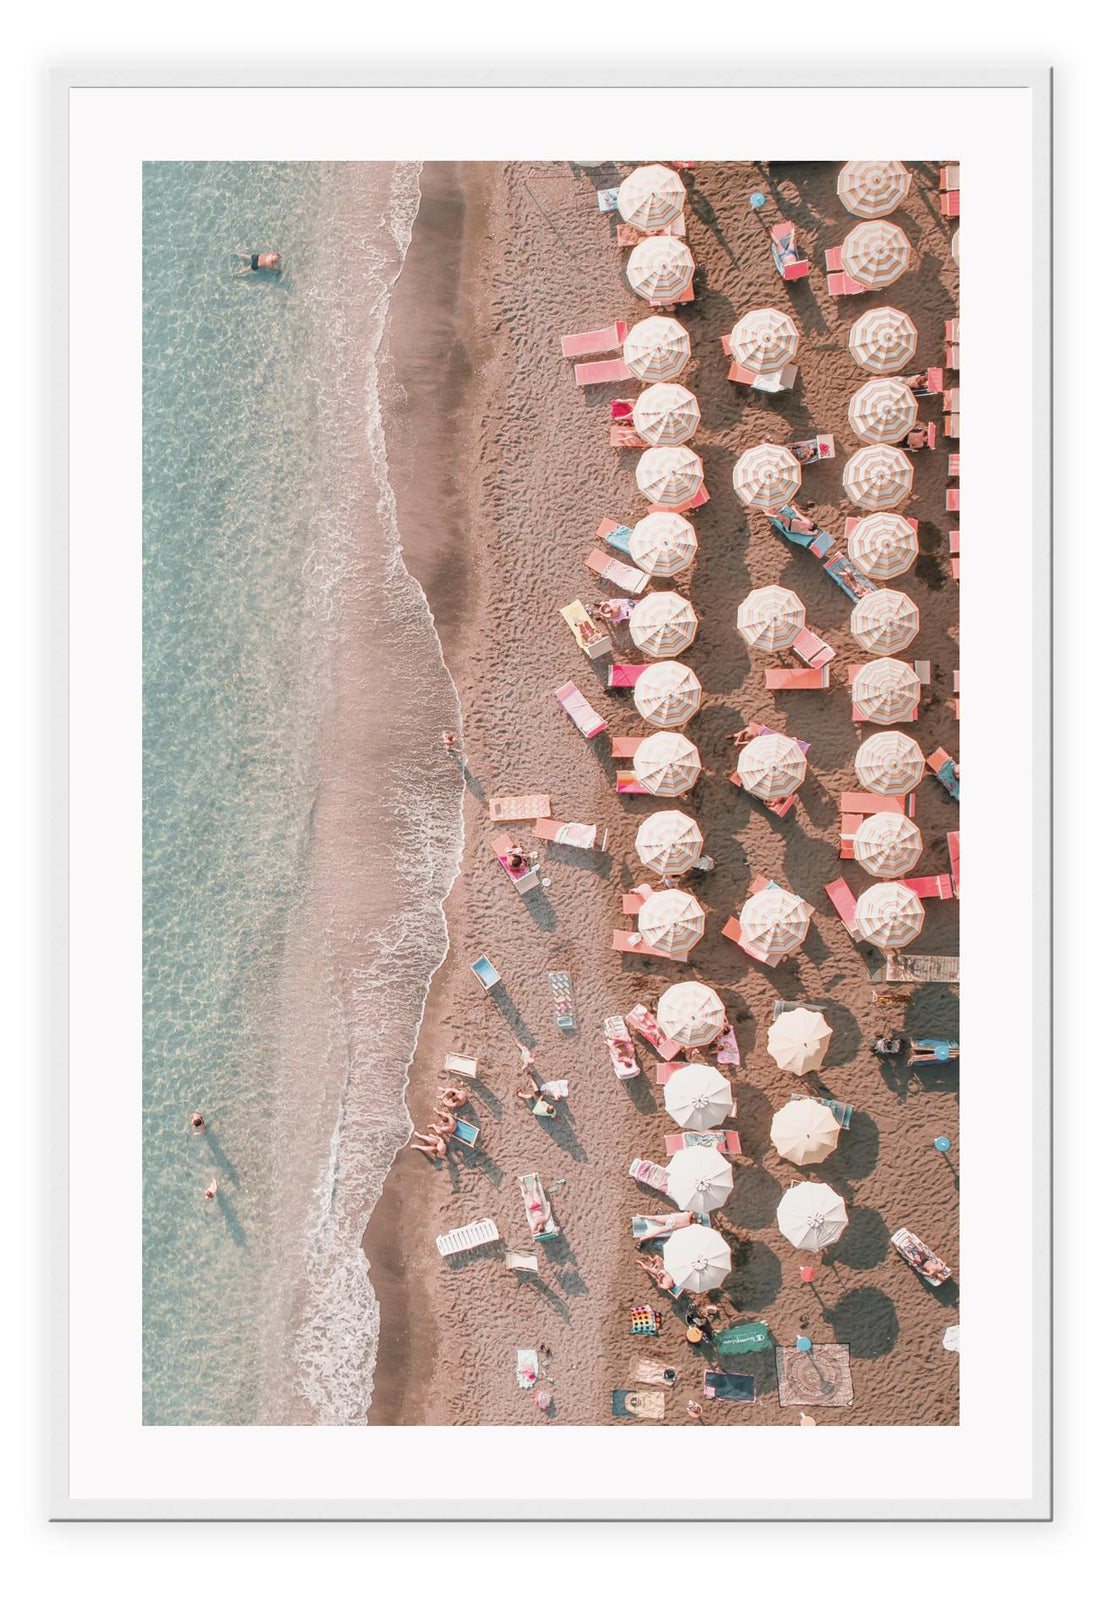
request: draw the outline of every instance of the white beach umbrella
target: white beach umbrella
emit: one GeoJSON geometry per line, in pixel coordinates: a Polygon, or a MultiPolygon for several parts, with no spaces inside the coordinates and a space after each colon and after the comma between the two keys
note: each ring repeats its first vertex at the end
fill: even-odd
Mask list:
{"type": "Polygon", "coordinates": [[[851,327],[848,346],[851,356],[862,368],[877,375],[893,374],[904,368],[915,359],[918,340],[917,328],[908,313],[889,305],[869,310],[857,318],[851,327]]]}
{"type": "Polygon", "coordinates": [[[793,321],[787,313],[771,307],[749,311],[734,325],[730,340],[731,356],[747,368],[761,375],[771,374],[782,370],[794,357],[798,349],[799,333],[793,321]]]}
{"type": "Polygon", "coordinates": [[[699,680],[693,669],[682,663],[674,661],[660,661],[646,667],[635,684],[633,694],[636,709],[644,719],[661,728],[678,727],[687,721],[699,710],[702,692],[699,680]]]}
{"type": "Polygon", "coordinates": [[[839,199],[848,211],[864,219],[875,219],[889,214],[906,198],[910,185],[910,175],[903,163],[895,161],[853,161],[844,164],[838,177],[837,192],[839,199]]]}
{"type": "Polygon", "coordinates": [[[800,1076],[820,1069],[831,1039],[832,1030],[821,1011],[798,1007],[782,1012],[768,1028],[768,1050],[780,1070],[800,1076]]]}
{"type": "Polygon", "coordinates": [[[915,425],[917,418],[917,401],[911,388],[903,380],[880,376],[865,383],[851,398],[848,410],[849,423],[856,436],[866,443],[896,443],[901,441],[915,425]]]}
{"type": "Polygon", "coordinates": [[[672,223],[683,210],[685,195],[683,182],[675,171],[665,166],[653,164],[637,168],[622,181],[618,189],[617,210],[621,219],[635,228],[645,232],[660,230],[672,223]]]}
{"type": "Polygon", "coordinates": [[[650,794],[668,797],[680,795],[693,787],[699,775],[701,764],[698,749],[681,733],[661,731],[642,740],[634,756],[634,772],[640,786],[650,794]]]}
{"type": "Polygon", "coordinates": [[[739,457],[733,469],[733,486],[743,504],[751,507],[765,509],[775,508],[793,499],[801,485],[801,467],[791,451],[780,444],[764,443],[750,448],[739,457]]]}
{"type": "Polygon", "coordinates": [[[880,657],[862,666],[857,673],[852,685],[852,702],[863,714],[867,720],[882,724],[911,719],[912,710],[919,705],[920,683],[912,665],[887,657],[880,657]]]}
{"type": "Polygon", "coordinates": [[[651,446],[678,446],[693,436],[700,423],[700,408],[695,394],[678,383],[658,383],[644,389],[633,405],[633,424],[638,435],[651,446]]]}
{"type": "Polygon", "coordinates": [[[690,566],[696,555],[698,544],[694,528],[683,516],[670,510],[659,510],[641,518],[633,527],[628,541],[631,557],[637,566],[654,576],[669,577],[677,574],[690,566]]]}
{"type": "Polygon", "coordinates": [[[733,1164],[713,1147],[688,1147],[680,1150],[672,1157],[667,1168],[667,1191],[680,1210],[699,1214],[720,1208],[726,1203],[733,1186],[733,1164]]]}
{"type": "Polygon", "coordinates": [[[790,1100],[773,1117],[770,1134],[773,1145],[781,1156],[799,1166],[819,1163],[836,1150],[840,1131],[839,1123],[829,1108],[812,1098],[790,1100]]]}
{"type": "Polygon", "coordinates": [[[907,594],[891,589],[877,589],[859,600],[851,612],[850,627],[853,636],[862,648],[880,655],[892,655],[908,647],[919,631],[920,619],[918,607],[907,594]]]}
{"type": "Polygon", "coordinates": [[[812,910],[804,899],[778,886],[769,886],[749,898],[740,912],[740,924],[743,939],[770,957],[785,957],[799,948],[806,939],[812,910]]]}
{"type": "Polygon", "coordinates": [[[796,741],[789,736],[781,734],[758,735],[746,744],[738,756],[737,771],[743,787],[759,798],[767,801],[780,800],[793,793],[804,781],[806,773],[805,755],[796,741]]]}
{"type": "Polygon", "coordinates": [[[877,581],[886,581],[907,571],[914,564],[919,551],[916,531],[907,519],[898,513],[884,510],[860,518],[853,527],[847,541],[849,558],[868,576],[877,581]]]}
{"type": "Polygon", "coordinates": [[[638,243],[631,252],[627,264],[627,279],[635,293],[655,305],[675,302],[690,287],[695,266],[691,252],[683,241],[669,236],[653,236],[638,243]]]}
{"type": "Polygon", "coordinates": [[[636,468],[636,483],[643,496],[658,509],[675,511],[690,503],[703,485],[703,465],[698,455],[686,445],[647,448],[640,456],[636,468]]]}
{"type": "Polygon", "coordinates": [[[841,265],[847,275],[870,289],[890,285],[904,273],[909,264],[911,250],[909,240],[898,225],[880,220],[857,225],[845,239],[841,248],[841,265]]]}
{"type": "Polygon", "coordinates": [[[777,1208],[777,1223],[780,1231],[795,1248],[815,1252],[827,1247],[840,1237],[849,1222],[844,1202],[833,1189],[822,1183],[800,1182],[784,1194],[777,1208]]]}
{"type": "Polygon", "coordinates": [[[900,879],[915,867],[923,851],[923,843],[920,829],[912,819],[894,812],[879,812],[864,818],[854,836],[853,845],[854,856],[867,873],[882,881],[900,879]]]}
{"type": "Polygon", "coordinates": [[[716,1068],[700,1063],[688,1063],[671,1074],[663,1089],[664,1108],[678,1124],[686,1129],[707,1130],[718,1125],[729,1116],[733,1107],[732,1085],[716,1068]]]}
{"type": "Polygon", "coordinates": [[[911,492],[913,477],[912,461],[900,448],[887,445],[871,445],[858,450],[845,464],[842,479],[845,493],[852,502],[865,509],[883,511],[898,503],[911,492]]]}
{"type": "Polygon", "coordinates": [[[925,774],[925,758],[915,739],[901,731],[892,730],[873,734],[860,745],[855,758],[855,770],[860,784],[869,791],[884,795],[903,795],[915,789],[925,774]]]}
{"type": "Polygon", "coordinates": [[[641,652],[655,658],[673,658],[693,643],[699,622],[691,604],[672,590],[650,594],[638,602],[630,616],[629,631],[633,643],[641,652]]]}
{"type": "Polygon", "coordinates": [[[704,911],[697,899],[689,892],[677,888],[657,892],[643,902],[638,914],[638,931],[646,944],[677,957],[685,958],[692,948],[703,936],[705,925],[704,911]]]}
{"type": "Polygon", "coordinates": [[[738,630],[750,647],[767,651],[777,651],[789,648],[806,625],[805,607],[797,595],[790,589],[780,585],[770,584],[751,591],[739,604],[736,619],[738,630]]]}
{"type": "Polygon", "coordinates": [[[680,374],[690,358],[691,350],[689,334],[682,324],[670,316],[652,315],[636,323],[627,334],[623,346],[623,359],[634,376],[647,384],[670,381],[680,374]]]}
{"type": "Polygon", "coordinates": [[[685,873],[702,854],[704,839],[696,820],[675,808],[649,814],[642,822],[635,837],[635,850],[643,865],[664,876],[673,876],[685,873]]]}
{"type": "Polygon", "coordinates": [[[685,1048],[700,1047],[713,1041],[721,1034],[727,1020],[721,1000],[713,989],[698,981],[686,981],[669,987],[660,995],[655,1012],[658,1025],[664,1035],[685,1048]]]}
{"type": "Polygon", "coordinates": [[[665,1245],[662,1257],[664,1266],[679,1286],[693,1293],[703,1293],[720,1287],[731,1271],[731,1248],[714,1228],[692,1225],[674,1230],[665,1245]]]}
{"type": "Polygon", "coordinates": [[[904,885],[896,882],[884,882],[872,886],[862,893],[856,902],[856,923],[864,939],[884,951],[891,951],[908,945],[920,934],[924,920],[924,909],[920,898],[904,885]]]}

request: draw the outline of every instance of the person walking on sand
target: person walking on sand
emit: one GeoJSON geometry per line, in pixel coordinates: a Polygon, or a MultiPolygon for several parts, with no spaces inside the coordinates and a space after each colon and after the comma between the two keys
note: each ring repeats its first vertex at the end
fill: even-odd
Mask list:
{"type": "Polygon", "coordinates": [[[197,1111],[192,1114],[190,1122],[190,1128],[193,1135],[200,1135],[204,1133],[206,1128],[204,1118],[200,1112],[197,1111]]]}
{"type": "Polygon", "coordinates": [[[256,253],[237,252],[233,255],[244,260],[241,266],[233,270],[234,275],[245,275],[266,272],[280,274],[282,258],[280,252],[268,250],[256,253]]]}
{"type": "Polygon", "coordinates": [[[204,1195],[207,1200],[213,1200],[216,1196],[218,1192],[218,1184],[216,1179],[212,1178],[206,1187],[204,1195]]]}

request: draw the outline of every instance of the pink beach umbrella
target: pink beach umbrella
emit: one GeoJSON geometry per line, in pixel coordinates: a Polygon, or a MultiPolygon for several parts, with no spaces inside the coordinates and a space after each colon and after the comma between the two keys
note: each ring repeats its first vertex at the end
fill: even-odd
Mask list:
{"type": "Polygon", "coordinates": [[[628,282],[637,295],[655,305],[673,303],[687,291],[691,284],[695,266],[694,258],[684,242],[671,236],[652,236],[638,243],[630,253],[626,270],[628,282]]]}
{"type": "Polygon", "coordinates": [[[806,620],[805,608],[798,596],[790,589],[776,584],[771,584],[751,591],[739,604],[736,619],[739,632],[751,648],[773,652],[790,648],[804,628],[806,620]]]}
{"type": "Polygon", "coordinates": [[[658,509],[676,511],[689,504],[703,486],[703,465],[698,455],[686,445],[648,448],[640,456],[636,469],[636,483],[643,496],[658,509]]]}
{"type": "Polygon", "coordinates": [[[643,654],[658,659],[674,659],[694,641],[698,625],[696,614],[689,601],[671,590],[649,594],[637,604],[631,614],[628,629],[632,642],[643,654]]]}
{"type": "Polygon", "coordinates": [[[685,1048],[701,1047],[714,1041],[722,1032],[726,1023],[725,1011],[721,1000],[713,989],[699,981],[691,980],[672,985],[661,994],[655,1010],[658,1025],[664,1035],[685,1048]]]}
{"type": "Polygon", "coordinates": [[[844,164],[838,177],[837,192],[839,199],[848,211],[864,219],[874,219],[887,215],[898,207],[908,194],[911,176],[903,163],[896,161],[853,161],[844,164]]]}
{"type": "Polygon", "coordinates": [[[914,564],[919,551],[916,531],[908,519],[899,513],[883,510],[860,518],[851,530],[847,544],[849,556],[856,565],[875,581],[889,580],[907,571],[914,564]]]}
{"type": "Polygon", "coordinates": [[[853,323],[849,336],[849,351],[854,360],[865,370],[878,375],[893,374],[903,369],[915,359],[919,333],[907,312],[888,306],[884,306],[866,311],[853,323]]]}
{"type": "Polygon", "coordinates": [[[694,393],[677,383],[659,383],[644,389],[633,405],[633,424],[638,435],[651,446],[678,446],[693,436],[700,424],[700,411],[698,401],[694,393]]]}
{"type": "Polygon", "coordinates": [[[852,684],[852,702],[865,719],[883,725],[902,720],[912,720],[912,714],[920,700],[920,684],[915,669],[908,663],[888,657],[880,657],[859,668],[852,684]]]}
{"type": "Polygon", "coordinates": [[[741,364],[760,375],[766,375],[781,371],[794,357],[798,349],[799,333],[793,321],[786,312],[770,307],[750,311],[737,322],[730,337],[730,354],[741,364]]]}
{"type": "Polygon", "coordinates": [[[680,889],[670,889],[657,892],[644,901],[638,913],[638,932],[647,944],[678,959],[686,959],[690,951],[704,935],[705,912],[694,894],[680,889]]]}
{"type": "Polygon", "coordinates": [[[864,818],[854,836],[853,845],[854,856],[864,870],[879,880],[897,880],[912,871],[922,855],[923,843],[920,829],[912,819],[895,812],[879,812],[864,818]]]}
{"type": "Polygon", "coordinates": [[[793,499],[801,485],[801,468],[793,453],[781,444],[765,443],[749,448],[738,458],[733,471],[733,486],[742,503],[753,508],[773,509],[793,499]]]}
{"type": "Polygon", "coordinates": [[[633,691],[634,704],[639,714],[647,721],[660,728],[678,728],[698,712],[702,695],[701,684],[693,669],[685,664],[675,661],[661,660],[647,666],[638,678],[633,691]]]}
{"type": "Polygon", "coordinates": [[[900,448],[877,444],[859,449],[845,464],[842,479],[846,495],[855,504],[865,509],[876,511],[886,511],[906,498],[912,489],[913,469],[911,460],[900,448]]]}
{"type": "Polygon", "coordinates": [[[642,822],[635,837],[635,850],[642,864],[663,876],[674,876],[685,873],[702,854],[704,839],[696,820],[678,809],[668,809],[650,814],[642,822]]]}
{"type": "Polygon", "coordinates": [[[676,320],[668,316],[654,315],[637,322],[627,334],[623,346],[623,359],[635,377],[647,384],[670,381],[680,374],[690,358],[691,346],[688,331],[676,320]]]}
{"type": "Polygon", "coordinates": [[[881,377],[866,382],[851,398],[848,410],[849,423],[856,436],[866,443],[899,443],[911,431],[917,420],[917,402],[912,390],[904,381],[895,378],[881,377]]]}
{"type": "Polygon", "coordinates": [[[863,788],[881,795],[904,795],[914,790],[925,775],[925,758],[915,738],[896,730],[889,730],[870,735],[860,746],[855,757],[855,773],[863,788]]]}
{"type": "Polygon", "coordinates": [[[910,243],[904,232],[896,225],[880,219],[857,225],[848,235],[842,244],[840,257],[843,270],[848,276],[870,290],[890,285],[902,275],[909,265],[911,253],[910,243]]]}
{"type": "Polygon", "coordinates": [[[918,607],[907,594],[891,589],[877,589],[859,599],[851,613],[850,626],[852,634],[861,647],[878,655],[893,655],[907,648],[919,631],[920,619],[918,607]]]}
{"type": "Polygon", "coordinates": [[[901,883],[887,882],[872,886],[861,894],[856,903],[856,924],[865,940],[883,951],[894,951],[911,943],[920,934],[924,919],[924,908],[919,897],[901,883]]]}
{"type": "Polygon", "coordinates": [[[801,947],[807,937],[812,910],[804,899],[776,885],[769,885],[749,898],[742,908],[739,920],[743,939],[771,959],[783,959],[801,947]]]}
{"type": "Polygon", "coordinates": [[[641,518],[632,528],[628,542],[631,556],[636,565],[653,576],[668,577],[678,574],[690,566],[696,555],[698,545],[694,527],[682,515],[670,510],[659,510],[641,518]]]}
{"type": "Polygon", "coordinates": [[[634,773],[638,783],[646,792],[656,796],[675,797],[693,788],[701,770],[701,761],[697,747],[679,732],[662,731],[643,738],[634,756],[634,773]]]}
{"type": "Polygon", "coordinates": [[[618,189],[617,209],[621,220],[637,229],[647,233],[661,230],[673,223],[683,210],[685,198],[684,184],[675,171],[663,165],[652,164],[638,167],[624,179],[618,189]]]}
{"type": "Polygon", "coordinates": [[[741,750],[737,764],[737,771],[743,787],[759,798],[767,801],[784,799],[800,787],[806,776],[805,754],[795,740],[787,735],[774,733],[756,736],[741,750]]]}

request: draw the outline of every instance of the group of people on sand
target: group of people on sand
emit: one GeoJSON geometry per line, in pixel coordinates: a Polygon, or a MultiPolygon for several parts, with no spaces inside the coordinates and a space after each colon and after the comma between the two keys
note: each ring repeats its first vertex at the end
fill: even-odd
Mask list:
{"type": "Polygon", "coordinates": [[[414,1131],[412,1135],[415,1140],[410,1142],[410,1146],[432,1158],[442,1160],[446,1157],[449,1139],[455,1135],[457,1128],[456,1112],[469,1102],[469,1090],[461,1085],[451,1084],[438,1088],[437,1101],[433,1113],[440,1118],[428,1125],[424,1132],[414,1131]]]}

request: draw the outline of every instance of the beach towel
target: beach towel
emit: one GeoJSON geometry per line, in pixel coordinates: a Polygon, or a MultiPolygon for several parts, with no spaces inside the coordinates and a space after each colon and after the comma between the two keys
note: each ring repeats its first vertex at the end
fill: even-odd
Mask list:
{"type": "Polygon", "coordinates": [[[707,1370],[704,1375],[704,1397],[732,1401],[755,1402],[755,1380],[752,1376],[719,1372],[707,1370]]]}
{"type": "Polygon", "coordinates": [[[794,1347],[777,1348],[775,1352],[779,1402],[782,1407],[814,1406],[848,1407],[853,1404],[853,1389],[848,1345],[814,1345],[811,1351],[802,1351],[794,1347]]]}
{"type": "Polygon", "coordinates": [[[676,1383],[677,1373],[675,1368],[648,1358],[637,1357],[632,1361],[631,1376],[638,1381],[653,1385],[669,1387],[676,1383]]]}
{"type": "Polygon", "coordinates": [[[943,1347],[948,1351],[958,1352],[960,1348],[960,1328],[958,1323],[945,1329],[942,1341],[943,1347]]]}
{"type": "Polygon", "coordinates": [[[613,1390],[612,1395],[612,1415],[616,1417],[635,1417],[652,1420],[661,1420],[664,1416],[664,1394],[655,1390],[613,1390]]]}
{"type": "Polygon", "coordinates": [[[752,1352],[768,1348],[773,1345],[768,1326],[765,1322],[747,1322],[722,1330],[715,1334],[713,1342],[719,1354],[732,1355],[752,1352]]]}
{"type": "Polygon", "coordinates": [[[662,1323],[662,1315],[650,1306],[644,1305],[630,1307],[630,1331],[632,1335],[655,1336],[659,1333],[662,1323]]]}
{"type": "Polygon", "coordinates": [[[516,1372],[518,1385],[522,1389],[529,1389],[533,1387],[539,1376],[539,1359],[536,1351],[532,1349],[516,1349],[516,1372]]]}

